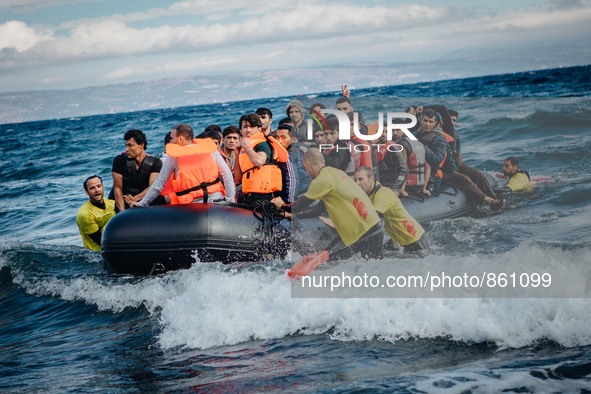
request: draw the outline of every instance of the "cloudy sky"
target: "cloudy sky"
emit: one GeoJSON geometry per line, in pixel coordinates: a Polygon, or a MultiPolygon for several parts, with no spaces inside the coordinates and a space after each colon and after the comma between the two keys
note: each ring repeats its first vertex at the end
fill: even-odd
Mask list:
{"type": "Polygon", "coordinates": [[[481,56],[509,49],[520,52],[554,50],[558,45],[587,51],[591,36],[591,0],[502,0],[488,1],[443,0],[356,1],[306,0],[239,0],[0,0],[0,92],[46,89],[71,89],[89,86],[133,82],[188,75],[215,75],[256,70],[283,69],[298,67],[318,67],[349,63],[382,62],[434,62],[454,54],[481,56]]]}

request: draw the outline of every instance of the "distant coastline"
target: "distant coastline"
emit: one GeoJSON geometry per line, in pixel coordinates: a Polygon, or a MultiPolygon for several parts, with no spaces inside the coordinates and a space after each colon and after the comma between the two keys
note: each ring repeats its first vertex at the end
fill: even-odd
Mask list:
{"type": "MultiPolygon", "coordinates": [[[[482,92],[466,90],[464,80],[480,78],[487,84],[498,85],[496,93],[490,95],[505,97],[520,96],[524,94],[514,85],[533,84],[530,95],[552,96],[552,82],[557,79],[564,85],[564,74],[590,75],[590,65],[586,65],[485,75],[476,75],[478,71],[466,68],[464,63],[462,75],[448,71],[453,68],[449,62],[444,69],[427,64],[405,65],[365,63],[322,68],[302,68],[286,70],[247,72],[229,75],[201,77],[172,78],[153,81],[91,87],[73,90],[53,90],[0,93],[0,125],[45,120],[178,107],[267,98],[307,96],[312,95],[328,96],[339,94],[340,83],[348,83],[356,95],[385,88],[396,87],[394,95],[400,97],[427,96],[432,95],[430,87],[437,85],[436,91],[447,96],[483,96],[482,92]],[[429,80],[428,75],[436,76],[429,80]]],[[[573,86],[573,96],[591,96],[589,76],[582,85],[573,86]]]]}

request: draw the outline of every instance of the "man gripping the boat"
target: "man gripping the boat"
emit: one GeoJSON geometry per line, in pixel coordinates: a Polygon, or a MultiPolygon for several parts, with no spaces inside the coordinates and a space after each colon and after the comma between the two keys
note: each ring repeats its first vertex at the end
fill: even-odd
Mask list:
{"type": "MultiPolygon", "coordinates": [[[[303,161],[304,167],[312,180],[306,193],[291,206],[291,212],[296,218],[313,217],[320,213],[316,207],[310,207],[314,200],[321,200],[328,213],[338,235],[327,248],[329,260],[341,260],[349,257],[356,253],[360,253],[365,258],[382,258],[383,237],[381,221],[368,196],[346,173],[339,169],[325,165],[324,156],[318,148],[311,148],[305,153],[303,161]]],[[[272,201],[279,208],[286,208],[283,201],[277,198],[272,201]]]]}

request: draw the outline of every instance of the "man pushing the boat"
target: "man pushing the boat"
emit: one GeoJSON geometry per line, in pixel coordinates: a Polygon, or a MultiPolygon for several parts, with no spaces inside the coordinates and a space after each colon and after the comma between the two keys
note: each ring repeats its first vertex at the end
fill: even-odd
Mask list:
{"type": "MultiPolygon", "coordinates": [[[[321,200],[338,234],[323,253],[322,260],[338,260],[345,259],[358,252],[365,258],[382,258],[383,236],[380,219],[369,198],[366,194],[346,173],[339,169],[325,165],[324,156],[318,148],[310,148],[304,156],[303,163],[306,171],[312,180],[306,193],[291,206],[291,212],[297,218],[312,217],[320,215],[318,207],[311,207],[313,200],[321,200]]],[[[271,201],[279,208],[286,208],[284,203],[279,197],[271,201]]],[[[318,204],[322,210],[322,204],[318,204]]]]}

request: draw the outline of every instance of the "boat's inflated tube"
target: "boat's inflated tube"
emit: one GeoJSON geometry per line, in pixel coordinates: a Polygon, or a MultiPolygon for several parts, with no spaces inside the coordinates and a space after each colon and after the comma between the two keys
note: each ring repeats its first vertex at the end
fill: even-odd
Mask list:
{"type": "Polygon", "coordinates": [[[160,206],[128,209],[118,214],[108,223],[102,236],[101,248],[106,270],[116,273],[149,274],[190,267],[195,261],[206,262],[260,261],[285,257],[289,249],[290,224],[285,220],[278,222],[264,220],[252,211],[241,207],[212,204],[187,204],[186,205],[160,206]]]}

